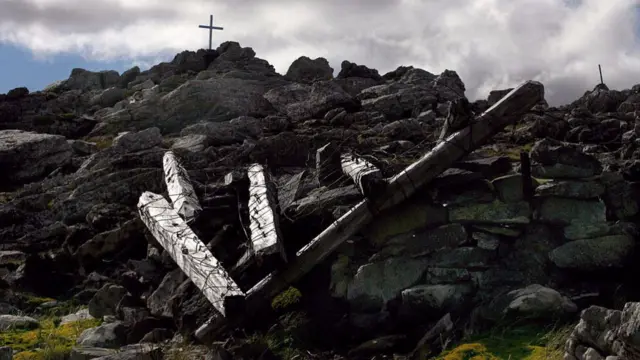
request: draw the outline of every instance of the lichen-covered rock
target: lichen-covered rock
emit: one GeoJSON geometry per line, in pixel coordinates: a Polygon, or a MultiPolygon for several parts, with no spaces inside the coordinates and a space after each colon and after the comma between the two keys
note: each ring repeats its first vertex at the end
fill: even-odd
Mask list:
{"type": "Polygon", "coordinates": [[[443,224],[446,222],[448,214],[446,208],[440,206],[417,202],[407,204],[397,209],[380,214],[376,221],[364,230],[370,242],[376,246],[381,246],[388,240],[395,236],[400,236],[403,234],[412,234],[412,232],[443,224]]]}
{"type": "Polygon", "coordinates": [[[530,223],[531,211],[529,204],[523,201],[511,203],[505,203],[497,200],[490,203],[474,203],[457,206],[452,207],[449,211],[449,220],[453,222],[470,223],[503,224],[526,224],[530,223]]]}
{"type": "Polygon", "coordinates": [[[385,303],[399,295],[401,291],[414,285],[420,280],[427,269],[428,265],[427,261],[423,259],[397,258],[393,258],[384,261],[367,264],[359,268],[352,281],[348,284],[347,299],[355,308],[362,310],[380,310],[385,303]]]}
{"type": "Polygon", "coordinates": [[[537,284],[533,284],[523,288],[510,291],[494,299],[482,312],[483,316],[490,320],[497,321],[505,319],[526,318],[550,319],[561,315],[573,313],[577,311],[576,305],[557,291],[537,284]]]}
{"type": "Polygon", "coordinates": [[[35,329],[40,326],[39,322],[35,319],[31,317],[27,316],[0,314],[0,331],[21,330],[27,329],[25,330],[35,329]]]}
{"type": "Polygon", "coordinates": [[[633,253],[635,246],[635,241],[630,235],[612,235],[597,238],[585,239],[572,241],[561,246],[553,250],[549,255],[550,260],[557,266],[564,269],[570,269],[588,271],[593,271],[601,269],[616,268],[622,268],[633,253]]]}
{"type": "Polygon", "coordinates": [[[537,211],[537,219],[544,222],[563,225],[576,224],[589,224],[606,222],[606,206],[602,201],[596,200],[585,200],[555,197],[542,198],[537,211]]]}

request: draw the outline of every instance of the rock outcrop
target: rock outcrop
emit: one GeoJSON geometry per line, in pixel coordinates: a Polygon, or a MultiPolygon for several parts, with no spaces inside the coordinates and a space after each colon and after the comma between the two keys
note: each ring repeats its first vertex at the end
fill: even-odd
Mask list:
{"type": "MultiPolygon", "coordinates": [[[[447,119],[456,117],[454,103],[463,103],[465,85],[453,70],[437,74],[407,66],[382,75],[375,69],[345,61],[336,77],[326,59],[298,58],[283,77],[251,49],[229,41],[213,51],[181,52],[171,61],[143,71],[135,67],[123,73],[73,70],[69,78],[36,93],[19,87],[0,99],[0,215],[0,324],[38,325],[19,312],[29,309],[19,295],[25,292],[87,304],[87,313],[73,316],[105,318],[103,325],[83,332],[74,351],[78,358],[114,358],[115,352],[157,354],[161,347],[149,343],[192,334],[217,311],[181,271],[140,220],[136,206],[142,191],[167,195],[162,162],[165,152],[171,149],[187,171],[203,210],[191,228],[245,292],[270,272],[272,264],[259,262],[246,269],[239,266],[249,244],[248,179],[239,171],[256,162],[265,165],[270,174],[282,238],[289,258],[364,198],[359,188],[340,172],[340,153],[356,154],[374,165],[385,179],[394,176],[433,148],[447,119]]],[[[272,306],[275,313],[283,317],[271,328],[272,319],[255,316],[255,325],[273,329],[270,334],[313,326],[318,352],[349,354],[413,353],[416,343],[432,345],[419,354],[437,354],[437,341],[516,319],[549,321],[581,318],[566,348],[567,359],[635,359],[640,355],[634,328],[640,318],[634,302],[640,203],[636,187],[640,177],[640,86],[620,91],[599,86],[572,103],[555,109],[542,101],[489,144],[471,152],[401,205],[375,214],[375,220],[343,244],[272,306]],[[605,309],[620,298],[626,295],[624,309],[605,309]]],[[[509,90],[497,90],[466,107],[469,116],[479,114],[508,94],[509,90]]],[[[233,336],[235,346],[214,350],[215,356],[253,357],[239,354],[254,348],[233,336]]],[[[278,350],[254,344],[261,353],[278,350]]]]}

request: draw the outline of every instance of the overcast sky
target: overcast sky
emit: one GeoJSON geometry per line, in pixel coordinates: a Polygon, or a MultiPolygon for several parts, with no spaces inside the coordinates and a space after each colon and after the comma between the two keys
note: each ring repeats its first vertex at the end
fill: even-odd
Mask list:
{"type": "Polygon", "coordinates": [[[33,76],[35,67],[49,67],[58,60],[57,53],[66,55],[64,75],[51,71],[37,77],[43,86],[68,75],[74,64],[69,64],[68,57],[82,59],[78,65],[101,69],[139,64],[144,68],[153,63],[170,60],[174,54],[186,49],[193,50],[208,46],[208,32],[196,26],[208,23],[210,13],[214,15],[214,24],[225,28],[214,33],[214,48],[222,41],[232,40],[253,48],[259,57],[266,59],[281,73],[285,73],[290,63],[301,55],[327,58],[337,72],[344,59],[376,68],[382,73],[395,69],[398,65],[412,65],[436,73],[449,69],[457,71],[466,85],[468,98],[486,97],[489,90],[513,86],[527,79],[541,80],[546,86],[548,100],[553,104],[569,102],[599,83],[598,64],[602,64],[605,83],[613,88],[628,88],[640,81],[639,0],[260,0],[0,0],[0,49],[0,93],[4,79],[33,76]],[[12,51],[21,48],[30,50],[28,61],[16,61],[12,51]]]}

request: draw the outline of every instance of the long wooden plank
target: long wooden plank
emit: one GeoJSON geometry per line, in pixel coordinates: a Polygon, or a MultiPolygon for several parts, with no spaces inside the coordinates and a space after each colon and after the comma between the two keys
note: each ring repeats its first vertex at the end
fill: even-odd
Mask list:
{"type": "MultiPolygon", "coordinates": [[[[308,244],[297,252],[297,256],[289,265],[286,270],[272,273],[247,292],[248,309],[258,308],[260,303],[272,298],[307,273],[345,241],[373,219],[373,209],[381,210],[389,208],[402,202],[413,194],[418,189],[432,180],[461,158],[481,145],[513,121],[514,117],[519,117],[544,98],[544,86],[536,81],[527,81],[516,88],[478,117],[467,127],[451,135],[416,162],[409,166],[390,180],[384,195],[376,199],[375,203],[368,199],[363,200],[332,224],[308,244]]],[[[205,338],[207,332],[216,331],[220,324],[219,319],[213,319],[201,327],[198,333],[205,338]]]]}
{"type": "Polygon", "coordinates": [[[341,164],[343,173],[352,179],[363,195],[368,198],[376,193],[381,192],[384,190],[386,183],[381,171],[376,166],[364,159],[351,154],[343,154],[341,157],[341,164]]]}
{"type": "Polygon", "coordinates": [[[249,179],[249,203],[248,201],[250,224],[251,250],[253,256],[259,259],[269,255],[278,254],[286,263],[287,259],[284,249],[277,211],[277,201],[272,184],[267,173],[262,165],[258,164],[253,164],[249,166],[247,171],[249,179]]]}
{"type": "Polygon", "coordinates": [[[245,294],[231,278],[223,267],[191,229],[178,213],[163,196],[147,191],[140,196],[138,204],[138,211],[140,217],[152,234],[165,249],[176,263],[218,311],[224,316],[236,316],[244,311],[245,294]]]}
{"type": "Polygon", "coordinates": [[[197,196],[189,178],[188,173],[180,163],[173,152],[167,151],[163,158],[163,165],[168,194],[172,202],[173,207],[182,218],[189,223],[193,221],[197,215],[202,209],[198,200],[197,196]]]}

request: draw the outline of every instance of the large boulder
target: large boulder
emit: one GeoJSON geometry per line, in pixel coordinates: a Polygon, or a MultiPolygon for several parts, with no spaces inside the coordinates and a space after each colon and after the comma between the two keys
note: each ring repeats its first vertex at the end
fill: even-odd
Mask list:
{"type": "Polygon", "coordinates": [[[56,87],[67,90],[80,90],[85,91],[106,89],[120,84],[120,76],[118,72],[114,71],[106,71],[94,72],[79,68],[74,68],[71,73],[69,78],[56,87]]]}
{"type": "Polygon", "coordinates": [[[56,169],[69,164],[73,153],[72,147],[63,136],[56,135],[42,134],[17,130],[2,130],[0,133],[0,166],[4,172],[4,183],[15,184],[20,184],[41,178],[56,169]]]}
{"type": "Polygon", "coordinates": [[[296,82],[309,84],[316,81],[329,80],[333,79],[333,68],[330,67],[328,61],[324,58],[317,58],[313,60],[305,56],[302,56],[294,61],[290,66],[285,76],[288,79],[296,82]]]}
{"type": "Polygon", "coordinates": [[[316,81],[312,85],[296,84],[291,84],[271,90],[263,96],[274,108],[285,114],[294,121],[300,121],[316,117],[321,118],[330,110],[337,107],[354,108],[358,107],[358,102],[341,87],[337,83],[330,81],[316,81]]]}
{"type": "Polygon", "coordinates": [[[592,177],[601,173],[603,169],[601,163],[592,155],[584,153],[581,149],[574,145],[547,138],[537,142],[530,151],[531,159],[536,163],[532,168],[532,174],[537,177],[542,178],[563,178],[567,179],[584,178],[592,177]]]}

